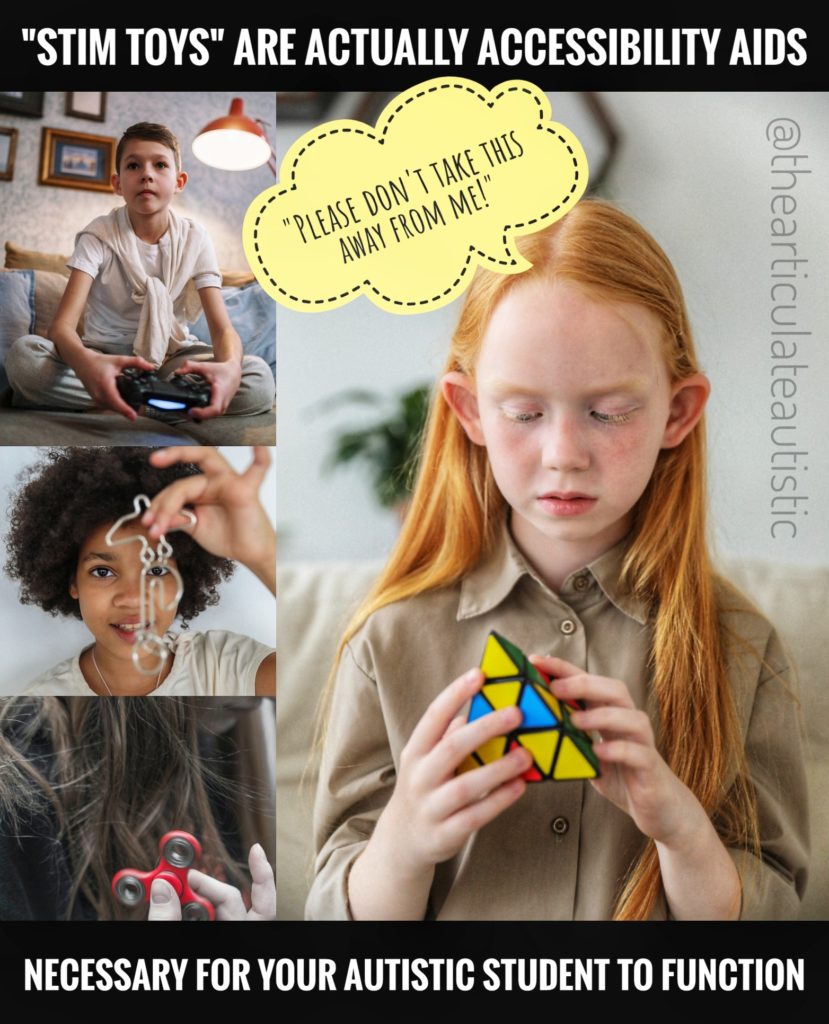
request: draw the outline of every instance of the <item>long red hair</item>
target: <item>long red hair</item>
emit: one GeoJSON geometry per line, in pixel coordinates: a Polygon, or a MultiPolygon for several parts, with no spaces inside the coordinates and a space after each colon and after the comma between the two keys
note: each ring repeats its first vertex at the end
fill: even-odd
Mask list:
{"type": "MultiPolygon", "coordinates": [[[[659,719],[657,731],[660,751],[677,777],[690,788],[729,843],[759,852],[757,816],[727,671],[726,640],[721,631],[706,540],[705,430],[701,420],[677,447],[661,451],[649,483],[636,508],[630,545],[622,569],[622,583],[650,607],[653,635],[650,666],[659,719]]],[[[671,263],[654,239],[634,219],[604,201],[583,200],[560,222],[518,241],[518,248],[533,268],[515,277],[480,269],[468,290],[445,368],[474,378],[476,360],[488,321],[498,301],[519,281],[558,278],[576,282],[598,300],[639,303],[655,313],[663,327],[663,354],[672,384],[699,371],[681,287],[671,263]]],[[[372,613],[388,604],[458,582],[496,544],[507,509],[490,471],[485,448],[472,444],[439,391],[432,404],[411,506],[389,561],[344,633],[338,653],[372,613]]],[[[621,886],[613,916],[617,919],[648,919],[662,891],[656,846],[650,839],[621,886]]]]}

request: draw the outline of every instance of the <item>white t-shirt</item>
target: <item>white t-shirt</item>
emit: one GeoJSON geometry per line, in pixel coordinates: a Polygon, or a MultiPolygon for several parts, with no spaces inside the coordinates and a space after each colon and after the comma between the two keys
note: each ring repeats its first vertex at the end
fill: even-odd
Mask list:
{"type": "MultiPolygon", "coordinates": [[[[260,664],[274,650],[250,637],[222,630],[210,630],[204,633],[167,634],[170,648],[174,655],[172,670],[162,684],[150,696],[222,696],[253,695],[255,691],[255,677],[260,664]]],[[[95,696],[80,670],[78,654],[58,664],[35,680],[25,691],[27,695],[52,696],[95,696]]]]}
{"type": "MultiPolygon", "coordinates": [[[[81,270],[94,278],[89,294],[85,311],[83,339],[86,343],[124,349],[131,353],[140,318],[141,306],[131,299],[132,290],[120,262],[111,248],[93,235],[82,232],[77,237],[75,249],[67,264],[71,268],[81,270]]],[[[193,223],[190,236],[200,247],[196,266],[205,270],[194,275],[193,280],[196,289],[207,287],[221,287],[222,281],[212,242],[204,229],[193,223]]],[[[148,277],[161,278],[162,251],[170,247],[170,238],[165,234],[157,244],[149,244],[136,237],[139,255],[148,277]]],[[[185,294],[183,290],[179,296],[173,296],[175,318],[182,323],[186,323],[185,294]]],[[[200,343],[194,336],[193,343],[200,343]]]]}

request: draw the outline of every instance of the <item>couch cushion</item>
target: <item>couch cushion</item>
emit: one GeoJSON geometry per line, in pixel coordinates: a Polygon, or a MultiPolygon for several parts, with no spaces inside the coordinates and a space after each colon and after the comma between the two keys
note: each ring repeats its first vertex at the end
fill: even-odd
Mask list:
{"type": "MultiPolygon", "coordinates": [[[[222,288],[222,295],[232,324],[240,337],[245,353],[260,356],[270,367],[275,379],[276,375],[276,304],[256,282],[240,288],[222,288]]],[[[212,344],[206,319],[203,312],[191,327],[191,332],[206,344],[212,344]]]]}
{"type": "Polygon", "coordinates": [[[5,247],[6,252],[5,265],[6,269],[42,270],[60,274],[68,278],[70,271],[66,264],[69,257],[65,255],[45,253],[35,250],[28,250],[6,240],[5,247]]]}
{"type": "Polygon", "coordinates": [[[9,347],[16,339],[32,332],[35,321],[35,283],[33,271],[2,271],[0,275],[0,389],[7,387],[8,381],[5,371],[5,362],[9,347]]]}
{"type": "MultiPolygon", "coordinates": [[[[33,333],[43,337],[47,336],[48,329],[53,320],[59,304],[67,285],[66,277],[55,272],[42,270],[34,270],[35,288],[34,292],[35,300],[35,321],[33,333]]],[[[79,334],[83,333],[83,316],[81,316],[77,327],[79,334]]]]}
{"type": "MultiPolygon", "coordinates": [[[[35,250],[28,250],[7,240],[5,246],[6,253],[5,262],[5,269],[32,270],[39,270],[57,273],[68,278],[71,269],[66,266],[69,256],[58,254],[46,253],[35,250]]],[[[223,287],[240,287],[246,285],[255,280],[253,273],[248,270],[231,270],[221,269],[223,287]]]]}
{"type": "Polygon", "coordinates": [[[338,641],[353,611],[370,588],[381,566],[374,563],[302,563],[278,567],[278,608],[279,694],[277,704],[277,850],[279,919],[301,921],[312,874],[313,851],[312,832],[312,813],[317,767],[310,762],[318,700],[333,663],[338,641]]]}
{"type": "Polygon", "coordinates": [[[797,670],[795,693],[800,702],[809,785],[810,823],[812,846],[809,879],[801,914],[802,919],[825,919],[829,914],[829,699],[826,688],[826,638],[829,628],[829,569],[804,566],[789,566],[750,560],[742,561],[730,560],[722,568],[728,579],[746,593],[776,627],[784,644],[791,653],[797,670]]]}

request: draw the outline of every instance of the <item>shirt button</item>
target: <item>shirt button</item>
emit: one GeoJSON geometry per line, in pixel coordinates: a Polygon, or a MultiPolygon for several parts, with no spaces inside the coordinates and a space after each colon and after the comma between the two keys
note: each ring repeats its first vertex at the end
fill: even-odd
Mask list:
{"type": "Polygon", "coordinates": [[[550,825],[551,831],[558,836],[562,836],[569,830],[569,822],[564,816],[557,816],[552,821],[550,825]]]}
{"type": "Polygon", "coordinates": [[[574,578],[573,584],[576,591],[582,592],[590,587],[590,580],[587,574],[580,574],[574,578]]]}
{"type": "Polygon", "coordinates": [[[569,619],[565,619],[560,625],[560,629],[563,634],[568,636],[574,633],[576,629],[576,625],[574,621],[569,619]]]}

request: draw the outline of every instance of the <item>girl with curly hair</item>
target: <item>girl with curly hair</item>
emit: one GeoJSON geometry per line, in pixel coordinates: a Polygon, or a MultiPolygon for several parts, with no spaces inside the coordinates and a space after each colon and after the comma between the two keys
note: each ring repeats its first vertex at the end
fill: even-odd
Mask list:
{"type": "Polygon", "coordinates": [[[272,695],[275,689],[275,652],[251,638],[223,630],[174,633],[169,630],[178,616],[185,627],[191,618],[219,600],[217,586],[234,572],[233,560],[243,563],[275,594],[275,539],[273,530],[257,494],[270,462],[266,448],[255,449],[253,462],[245,472],[237,475],[216,449],[193,447],[158,448],[56,448],[26,472],[26,480],[11,504],[7,571],[20,585],[22,603],[36,604],[50,614],[81,618],[94,639],[83,651],[48,670],[26,689],[29,694],[59,696],[103,696],[251,694],[272,695]],[[142,569],[138,544],[109,545],[106,538],[114,523],[131,509],[138,493],[153,499],[147,511],[120,527],[118,538],[145,538],[153,547],[168,530],[173,553],[167,564],[180,574],[184,589],[177,604],[174,575],[166,565],[153,565],[148,571],[155,594],[155,632],[162,637],[167,656],[155,658],[148,673],[146,659],[134,659],[139,632],[150,629],[140,602],[142,569]],[[180,511],[186,506],[195,514],[195,525],[180,511]]]}

